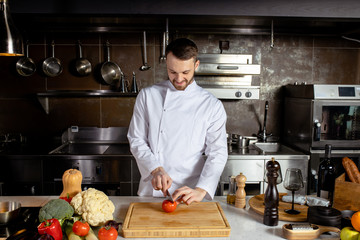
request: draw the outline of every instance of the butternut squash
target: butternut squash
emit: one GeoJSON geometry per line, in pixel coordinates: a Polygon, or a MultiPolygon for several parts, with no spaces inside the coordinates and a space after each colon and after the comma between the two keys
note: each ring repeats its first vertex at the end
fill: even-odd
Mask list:
{"type": "Polygon", "coordinates": [[[81,187],[82,179],[82,172],[76,169],[69,169],[65,171],[62,177],[63,186],[63,190],[60,196],[61,197],[66,197],[68,196],[70,198],[74,197],[76,194],[82,191],[81,187]]]}

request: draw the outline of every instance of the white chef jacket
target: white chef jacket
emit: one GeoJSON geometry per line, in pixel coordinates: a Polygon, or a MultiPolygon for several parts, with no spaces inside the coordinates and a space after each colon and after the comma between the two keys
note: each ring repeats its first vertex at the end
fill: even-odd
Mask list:
{"type": "Polygon", "coordinates": [[[183,91],[175,88],[170,81],[167,80],[141,90],[137,97],[127,136],[130,144],[130,149],[137,162],[141,176],[138,193],[139,196],[163,196],[162,192],[154,190],[151,183],[151,172],[158,167],[162,166],[172,179],[173,183],[169,190],[171,193],[178,188],[186,185],[192,188],[199,187],[207,191],[205,198],[211,200],[214,196],[219,179],[227,160],[226,121],[227,117],[222,102],[196,84],[195,80],[183,91]]]}

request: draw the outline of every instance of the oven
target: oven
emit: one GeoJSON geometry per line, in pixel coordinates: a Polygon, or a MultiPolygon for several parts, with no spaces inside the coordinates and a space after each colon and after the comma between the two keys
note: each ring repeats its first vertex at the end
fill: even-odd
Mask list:
{"type": "Polygon", "coordinates": [[[260,64],[252,64],[252,55],[244,54],[199,54],[198,57],[200,64],[195,73],[197,83],[215,96],[220,99],[259,99],[259,86],[253,83],[253,76],[260,75],[260,64]]]}
{"type": "Polygon", "coordinates": [[[359,167],[360,159],[360,85],[311,84],[311,85],[301,84],[303,85],[289,85],[285,86],[284,118],[283,139],[284,143],[310,154],[309,178],[309,193],[316,192],[317,187],[316,182],[318,167],[324,156],[325,145],[329,143],[332,147],[332,159],[334,160],[337,170],[337,176],[344,172],[341,161],[344,156],[351,158],[359,167]]]}

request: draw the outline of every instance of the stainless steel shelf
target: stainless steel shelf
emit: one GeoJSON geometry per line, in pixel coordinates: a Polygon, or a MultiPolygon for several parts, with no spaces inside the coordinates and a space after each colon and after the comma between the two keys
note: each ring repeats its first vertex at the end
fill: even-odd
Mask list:
{"type": "Polygon", "coordinates": [[[48,113],[49,115],[49,97],[56,97],[60,98],[73,97],[123,97],[136,97],[138,93],[124,93],[112,90],[52,90],[54,91],[49,91],[36,94],[39,101],[43,108],[47,115],[48,113]]]}

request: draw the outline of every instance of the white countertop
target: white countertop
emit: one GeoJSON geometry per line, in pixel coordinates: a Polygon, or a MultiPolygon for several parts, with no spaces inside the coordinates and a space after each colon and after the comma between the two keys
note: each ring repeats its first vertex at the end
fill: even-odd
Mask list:
{"type": "MultiPolygon", "coordinates": [[[[179,240],[199,240],[203,239],[214,240],[242,240],[240,239],[249,240],[263,240],[284,239],[281,228],[283,225],[292,222],[280,221],[279,222],[278,226],[271,227],[263,224],[263,216],[253,211],[247,203],[246,209],[240,209],[226,203],[226,196],[215,197],[214,201],[219,202],[231,227],[231,233],[229,237],[217,238],[165,238],[168,240],[174,239],[179,240]]],[[[109,198],[112,200],[116,208],[114,215],[115,220],[119,222],[123,222],[125,218],[128,208],[131,202],[162,202],[165,198],[140,197],[128,196],[110,196],[109,198]]],[[[20,201],[22,205],[27,207],[34,206],[42,206],[47,203],[51,199],[58,198],[58,196],[1,196],[0,201],[20,201]]],[[[319,239],[340,239],[338,234],[332,233],[331,235],[327,234],[322,234],[319,239]]],[[[117,239],[126,239],[119,235],[117,239]]],[[[251,196],[247,196],[247,200],[249,200],[251,196]]],[[[132,240],[136,238],[128,238],[132,240]]]]}

